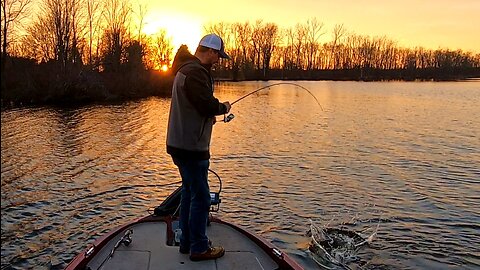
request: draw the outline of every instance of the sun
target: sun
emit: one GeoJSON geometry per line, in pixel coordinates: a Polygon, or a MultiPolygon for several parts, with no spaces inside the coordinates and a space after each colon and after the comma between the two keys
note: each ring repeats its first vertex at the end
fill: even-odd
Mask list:
{"type": "Polygon", "coordinates": [[[171,37],[175,53],[182,44],[186,44],[191,52],[195,51],[202,34],[202,26],[201,22],[191,18],[186,17],[183,15],[175,15],[171,14],[167,15],[153,14],[149,14],[146,18],[143,32],[148,35],[152,35],[163,29],[165,30],[168,37],[171,37]]]}

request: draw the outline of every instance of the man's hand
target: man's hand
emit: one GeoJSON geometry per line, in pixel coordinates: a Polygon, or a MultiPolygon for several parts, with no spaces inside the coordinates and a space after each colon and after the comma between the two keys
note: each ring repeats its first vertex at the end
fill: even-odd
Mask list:
{"type": "Polygon", "coordinates": [[[230,111],[231,107],[230,103],[227,101],[222,103],[226,106],[227,109],[226,113],[228,113],[230,111]]]}

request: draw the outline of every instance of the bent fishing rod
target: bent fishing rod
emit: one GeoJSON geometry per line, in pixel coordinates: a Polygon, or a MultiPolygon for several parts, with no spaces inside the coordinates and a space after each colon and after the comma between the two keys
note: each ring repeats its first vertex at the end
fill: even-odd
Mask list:
{"type": "MultiPolygon", "coordinates": [[[[268,90],[272,87],[280,85],[290,85],[298,87],[308,92],[315,100],[317,104],[318,104],[322,111],[324,111],[322,106],[316,97],[312,92],[305,87],[295,83],[285,82],[279,82],[281,83],[276,83],[261,87],[239,98],[231,103],[229,104],[232,106],[236,103],[262,90],[268,89],[266,90],[268,90]]],[[[222,121],[226,123],[232,121],[234,117],[234,116],[231,112],[228,116],[224,115],[224,120],[222,121]]]]}

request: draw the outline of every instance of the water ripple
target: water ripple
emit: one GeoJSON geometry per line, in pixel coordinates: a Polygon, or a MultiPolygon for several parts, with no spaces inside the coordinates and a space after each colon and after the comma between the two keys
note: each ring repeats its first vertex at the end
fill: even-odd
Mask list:
{"type": "MultiPolygon", "coordinates": [[[[296,89],[281,88],[244,100],[234,108],[235,120],[227,124],[217,122],[212,141],[211,167],[223,178],[221,217],[260,234],[290,254],[309,270],[316,266],[308,253],[308,238],[305,234],[311,218],[325,224],[342,223],[360,231],[379,225],[377,239],[359,255],[362,269],[475,269],[480,267],[479,249],[480,237],[480,143],[478,139],[480,94],[478,85],[442,83],[423,84],[411,83],[302,82],[321,101],[324,111],[312,110],[316,102],[296,89]]],[[[115,105],[95,105],[78,108],[27,108],[2,111],[2,138],[1,204],[2,213],[2,269],[61,269],[81,250],[109,229],[146,214],[176,188],[179,175],[164,147],[169,100],[154,98],[115,105]]],[[[262,81],[219,85],[217,94],[221,100],[234,100],[250,89],[265,85],[262,81]]],[[[219,188],[215,178],[211,176],[211,189],[219,188]]]]}

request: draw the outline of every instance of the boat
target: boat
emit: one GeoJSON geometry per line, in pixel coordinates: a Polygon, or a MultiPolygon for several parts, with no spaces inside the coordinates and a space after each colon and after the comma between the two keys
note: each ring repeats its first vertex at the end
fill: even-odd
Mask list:
{"type": "Polygon", "coordinates": [[[129,269],[141,270],[154,269],[263,269],[291,269],[298,270],[304,268],[284,252],[262,237],[235,224],[223,220],[212,215],[219,210],[220,201],[220,192],[211,192],[211,208],[207,230],[208,238],[216,245],[222,245],[225,249],[225,256],[214,260],[198,261],[191,261],[188,254],[180,254],[179,249],[179,238],[181,231],[179,227],[179,212],[181,187],[179,187],[148,215],[137,219],[113,229],[99,238],[95,242],[80,253],[67,265],[66,270],[105,270],[112,269],[116,270],[129,269]]]}

